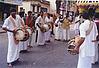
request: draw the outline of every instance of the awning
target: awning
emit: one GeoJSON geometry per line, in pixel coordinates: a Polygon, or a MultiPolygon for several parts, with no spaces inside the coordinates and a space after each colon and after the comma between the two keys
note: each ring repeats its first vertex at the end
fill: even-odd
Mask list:
{"type": "Polygon", "coordinates": [[[24,0],[5,0],[3,1],[4,0],[0,1],[0,2],[9,4],[18,5],[22,5],[22,1],[24,0]]]}

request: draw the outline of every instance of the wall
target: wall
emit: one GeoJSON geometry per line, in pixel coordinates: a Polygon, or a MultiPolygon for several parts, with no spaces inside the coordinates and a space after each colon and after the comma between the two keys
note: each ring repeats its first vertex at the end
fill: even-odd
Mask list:
{"type": "Polygon", "coordinates": [[[49,9],[48,10],[47,12],[49,13],[50,11],[50,5],[48,5],[40,3],[41,5],[41,7],[49,9]]]}
{"type": "MultiPolygon", "coordinates": [[[[21,4],[23,5],[18,7],[18,11],[20,11],[20,7],[24,7],[22,8],[25,9],[26,14],[28,11],[32,11],[33,10],[33,6],[32,8],[31,4],[38,4],[38,2],[41,6],[39,7],[43,7],[48,9],[48,12],[50,12],[50,5],[44,4],[40,2],[36,1],[31,1],[33,2],[29,1],[25,1],[21,4]]],[[[37,11],[37,9],[34,10],[37,11]]],[[[37,8],[36,6],[35,8],[37,8]]]]}
{"type": "Polygon", "coordinates": [[[24,2],[23,1],[22,6],[18,6],[18,13],[20,11],[20,7],[24,7],[22,8],[26,10],[25,11],[26,15],[28,11],[33,10],[31,8],[31,4],[30,6],[31,2],[24,2]]]}

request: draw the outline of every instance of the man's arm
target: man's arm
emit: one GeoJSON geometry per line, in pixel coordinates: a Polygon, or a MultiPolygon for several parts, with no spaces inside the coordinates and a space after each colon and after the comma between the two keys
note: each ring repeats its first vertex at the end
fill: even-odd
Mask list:
{"type": "Polygon", "coordinates": [[[74,51],[78,53],[79,53],[79,49],[83,42],[84,42],[85,38],[81,37],[81,39],[77,42],[79,43],[75,43],[76,47],[75,45],[74,51]]]}
{"type": "Polygon", "coordinates": [[[2,29],[6,31],[7,33],[7,31],[11,32],[15,32],[12,30],[10,30],[5,27],[2,27],[2,29]]]}
{"type": "Polygon", "coordinates": [[[79,48],[83,42],[84,42],[85,38],[81,37],[79,41],[77,41],[79,42],[75,44],[77,49],[78,48],[79,48]]]}
{"type": "Polygon", "coordinates": [[[41,26],[40,22],[40,18],[39,17],[36,19],[36,23],[35,21],[36,26],[39,26],[37,27],[41,28],[40,24],[41,26]]]}
{"type": "Polygon", "coordinates": [[[38,23],[35,24],[40,28],[41,28],[40,24],[38,23]]]}

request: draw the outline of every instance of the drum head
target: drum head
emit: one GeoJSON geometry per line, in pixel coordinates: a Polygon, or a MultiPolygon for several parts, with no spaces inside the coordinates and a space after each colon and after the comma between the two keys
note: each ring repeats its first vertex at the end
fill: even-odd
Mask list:
{"type": "Polygon", "coordinates": [[[21,41],[25,41],[29,39],[29,32],[27,31],[23,32],[25,33],[25,35],[23,39],[24,40],[19,40],[21,41]]]}
{"type": "Polygon", "coordinates": [[[43,25],[47,32],[49,30],[49,26],[46,24],[43,25]]]}
{"type": "Polygon", "coordinates": [[[23,40],[24,36],[25,36],[24,32],[20,29],[19,28],[16,32],[15,36],[16,38],[16,40],[23,40]]]}

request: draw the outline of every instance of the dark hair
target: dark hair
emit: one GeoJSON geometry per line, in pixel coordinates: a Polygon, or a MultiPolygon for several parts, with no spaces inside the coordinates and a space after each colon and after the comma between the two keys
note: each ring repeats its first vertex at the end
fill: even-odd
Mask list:
{"type": "Polygon", "coordinates": [[[91,18],[94,16],[95,12],[95,8],[92,8],[92,7],[88,9],[88,12],[91,18]]]}
{"type": "Polygon", "coordinates": [[[52,14],[48,13],[47,12],[48,16],[52,16],[50,15],[52,14]]]}
{"type": "Polygon", "coordinates": [[[99,18],[99,13],[95,13],[94,17],[95,15],[95,18],[99,18]]]}
{"type": "Polygon", "coordinates": [[[32,11],[28,11],[28,15],[30,13],[32,13],[32,11]]]}
{"type": "Polygon", "coordinates": [[[84,19],[89,19],[90,17],[89,13],[88,12],[84,12],[83,11],[82,16],[84,19]]]}
{"type": "Polygon", "coordinates": [[[41,11],[40,14],[43,14],[45,12],[41,11]]]}
{"type": "Polygon", "coordinates": [[[16,12],[16,9],[15,8],[11,8],[10,10],[10,14],[12,12],[16,12]]]}
{"type": "Polygon", "coordinates": [[[53,17],[53,14],[50,14],[51,17],[53,17]]]}

